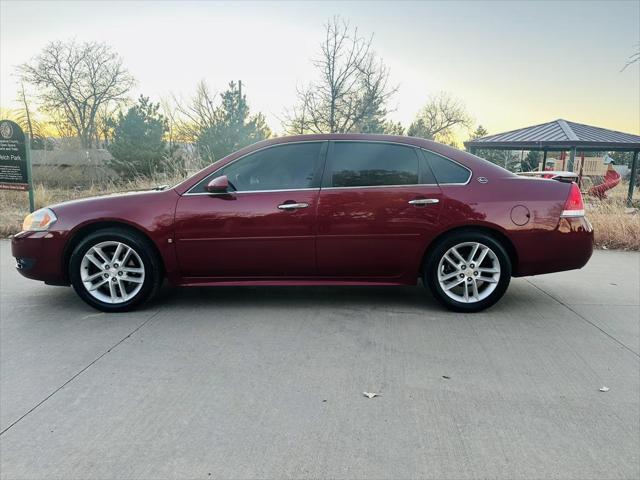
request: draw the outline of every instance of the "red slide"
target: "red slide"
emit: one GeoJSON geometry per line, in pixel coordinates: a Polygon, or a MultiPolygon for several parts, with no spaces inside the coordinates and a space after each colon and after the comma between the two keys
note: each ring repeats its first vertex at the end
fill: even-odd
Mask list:
{"type": "Polygon", "coordinates": [[[620,182],[621,178],[620,174],[614,169],[611,166],[607,171],[602,183],[593,186],[589,189],[587,193],[598,198],[602,199],[606,198],[606,191],[611,189],[615,187],[620,182]]]}

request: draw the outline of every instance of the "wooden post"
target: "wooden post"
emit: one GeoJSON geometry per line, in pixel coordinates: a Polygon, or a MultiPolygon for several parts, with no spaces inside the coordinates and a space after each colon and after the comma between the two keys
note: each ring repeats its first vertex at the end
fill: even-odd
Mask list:
{"type": "Polygon", "coordinates": [[[574,168],[574,164],[576,153],[576,146],[572,147],[570,151],[570,155],[569,162],[567,170],[571,172],[573,172],[574,168]]]}
{"type": "Polygon", "coordinates": [[[639,150],[634,151],[631,169],[630,181],[627,198],[627,203],[626,201],[628,207],[632,207],[632,202],[635,185],[638,168],[638,160],[639,150]]]}
{"type": "Polygon", "coordinates": [[[26,160],[26,164],[28,184],[28,189],[29,203],[30,213],[33,213],[35,209],[34,192],[31,161],[31,139],[29,135],[25,135],[26,139],[25,146],[26,160]]]}
{"type": "Polygon", "coordinates": [[[583,173],[584,161],[585,157],[584,155],[584,151],[582,151],[581,154],[581,159],[579,171],[578,180],[578,187],[582,188],[581,187],[583,173]]]}

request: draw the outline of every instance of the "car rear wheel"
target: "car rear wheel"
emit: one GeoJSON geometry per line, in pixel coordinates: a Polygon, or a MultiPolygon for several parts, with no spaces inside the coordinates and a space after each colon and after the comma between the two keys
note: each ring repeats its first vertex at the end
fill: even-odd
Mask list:
{"type": "Polygon", "coordinates": [[[99,310],[110,312],[126,311],[135,308],[152,297],[161,284],[161,266],[153,248],[143,236],[125,229],[111,228],[93,232],[81,240],[72,253],[69,264],[71,282],[76,292],[86,303],[99,310]]]}
{"type": "Polygon", "coordinates": [[[511,262],[503,246],[493,236],[480,232],[458,232],[442,239],[429,254],[424,267],[425,282],[438,301],[451,310],[462,312],[474,312],[482,310],[496,303],[504,294],[509,284],[511,276],[511,262]]]}

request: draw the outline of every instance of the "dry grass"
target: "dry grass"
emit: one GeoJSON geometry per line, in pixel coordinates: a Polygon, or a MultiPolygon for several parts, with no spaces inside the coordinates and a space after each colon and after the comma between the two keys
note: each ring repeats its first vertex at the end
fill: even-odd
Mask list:
{"type": "MultiPolygon", "coordinates": [[[[640,251],[640,213],[637,208],[631,213],[624,207],[628,184],[621,184],[610,192],[608,198],[602,201],[589,197],[585,197],[587,216],[594,226],[596,245],[601,248],[622,249],[640,251]]],[[[123,191],[148,189],[160,184],[174,184],[180,182],[180,178],[135,179],[127,182],[116,182],[110,177],[88,185],[76,185],[63,188],[52,188],[42,182],[37,184],[35,191],[35,202],[37,208],[68,200],[123,191]]],[[[0,236],[6,237],[20,230],[24,216],[28,213],[28,199],[27,192],[0,191],[0,236]]],[[[633,201],[636,207],[640,207],[640,198],[633,201]]],[[[53,185],[59,185],[63,181],[56,178],[53,185]]],[[[53,180],[49,174],[47,178],[53,180]]]]}
{"type": "Polygon", "coordinates": [[[608,193],[608,198],[602,201],[589,197],[585,197],[587,217],[594,227],[596,247],[607,248],[640,251],[640,201],[637,192],[634,196],[634,209],[627,209],[625,203],[628,190],[628,183],[620,184],[608,193]]]}
{"type": "MultiPolygon", "coordinates": [[[[70,200],[108,194],[116,192],[121,192],[141,190],[147,190],[163,184],[173,185],[179,183],[183,178],[173,178],[161,177],[149,179],[145,178],[137,178],[124,182],[115,182],[112,176],[108,176],[88,185],[73,183],[73,186],[53,188],[42,182],[36,184],[34,191],[35,205],[36,209],[46,206],[70,200]]],[[[29,212],[28,192],[10,191],[0,191],[0,238],[9,236],[21,230],[23,219],[29,212]]],[[[56,179],[55,184],[62,183],[63,179],[56,179]]]]}

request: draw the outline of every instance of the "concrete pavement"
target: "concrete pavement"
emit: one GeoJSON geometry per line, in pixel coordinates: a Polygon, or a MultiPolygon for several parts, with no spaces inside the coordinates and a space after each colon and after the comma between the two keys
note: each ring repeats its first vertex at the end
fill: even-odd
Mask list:
{"type": "Polygon", "coordinates": [[[419,287],[379,288],[236,288],[167,290],[161,300],[138,312],[104,315],[85,306],[68,287],[51,287],[21,278],[14,270],[8,242],[0,242],[0,470],[2,478],[429,478],[639,478],[640,472],[640,254],[599,250],[583,270],[514,280],[502,301],[484,314],[466,315],[444,311],[419,287]],[[363,391],[378,392],[381,397],[365,399],[363,391]],[[605,394],[598,390],[603,384],[612,389],[605,394]]]}

